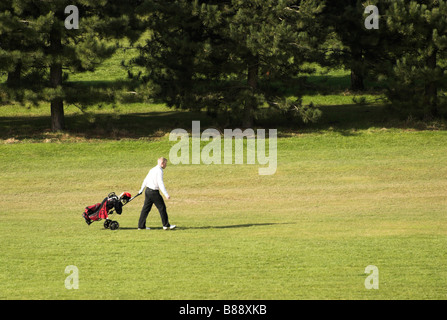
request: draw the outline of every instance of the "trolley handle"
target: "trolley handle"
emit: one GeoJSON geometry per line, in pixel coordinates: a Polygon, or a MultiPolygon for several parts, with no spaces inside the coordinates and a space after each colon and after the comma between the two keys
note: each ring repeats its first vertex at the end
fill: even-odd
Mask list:
{"type": "MultiPolygon", "coordinates": [[[[137,197],[141,195],[139,192],[138,194],[130,199],[125,203],[122,205],[124,206],[128,203],[130,202],[137,197]]],[[[109,212],[108,214],[111,215],[114,213],[115,209],[116,208],[112,208],[109,212]]]]}

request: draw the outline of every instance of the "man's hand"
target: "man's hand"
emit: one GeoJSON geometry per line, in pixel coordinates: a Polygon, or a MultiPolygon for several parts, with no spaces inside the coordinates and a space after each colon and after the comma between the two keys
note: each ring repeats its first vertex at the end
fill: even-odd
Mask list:
{"type": "Polygon", "coordinates": [[[172,198],[169,196],[166,198],[169,200],[172,198]]]}

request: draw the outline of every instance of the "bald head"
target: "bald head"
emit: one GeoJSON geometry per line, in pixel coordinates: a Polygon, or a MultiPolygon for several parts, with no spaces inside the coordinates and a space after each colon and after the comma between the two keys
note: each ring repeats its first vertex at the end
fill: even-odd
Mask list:
{"type": "Polygon", "coordinates": [[[163,157],[159,157],[161,158],[158,158],[158,165],[164,169],[166,168],[167,163],[167,159],[163,157]]]}

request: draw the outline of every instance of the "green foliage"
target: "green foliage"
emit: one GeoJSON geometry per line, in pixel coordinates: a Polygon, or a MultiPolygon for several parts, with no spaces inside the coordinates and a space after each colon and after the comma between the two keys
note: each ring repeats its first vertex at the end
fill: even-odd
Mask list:
{"type": "Polygon", "coordinates": [[[384,36],[383,28],[378,30],[369,30],[365,28],[364,23],[366,16],[364,12],[367,5],[374,4],[378,1],[348,0],[333,0],[328,2],[324,13],[328,26],[332,32],[326,42],[326,59],[325,64],[332,67],[338,67],[342,66],[351,71],[351,90],[364,90],[365,86],[364,82],[369,74],[368,70],[375,69],[375,64],[381,63],[381,49],[389,39],[384,36]]]}
{"type": "Polygon", "coordinates": [[[447,102],[443,93],[440,89],[447,87],[447,69],[444,62],[447,58],[447,2],[442,0],[430,1],[407,1],[399,0],[392,2],[386,14],[386,26],[390,32],[398,35],[401,39],[391,49],[391,53],[395,58],[395,64],[389,64],[384,77],[389,83],[388,97],[395,107],[404,113],[420,118],[447,115],[447,102]]]}
{"type": "Polygon", "coordinates": [[[305,102],[306,108],[299,103],[309,84],[302,80],[303,74],[309,73],[308,63],[318,64],[330,69],[343,67],[351,71],[351,90],[363,89],[367,81],[379,79],[379,87],[387,87],[387,97],[392,106],[405,114],[420,118],[446,116],[447,58],[446,1],[388,1],[335,0],[330,1],[300,0],[233,0],[229,1],[181,0],[135,0],[127,1],[109,0],[79,1],[55,0],[37,2],[32,0],[3,0],[0,5],[0,73],[5,82],[0,85],[0,103],[16,102],[38,105],[45,101],[52,103],[63,118],[63,103],[78,105],[81,109],[100,103],[115,103],[119,101],[144,101],[140,96],[183,110],[205,110],[212,116],[225,119],[226,125],[239,126],[251,126],[268,106],[271,113],[286,114],[296,122],[315,121],[320,117],[316,105],[305,102]],[[122,38],[128,38],[125,45],[128,49],[139,39],[138,56],[129,55],[123,66],[128,68],[129,82],[93,84],[88,88],[77,80],[82,72],[89,76],[123,44],[122,38]],[[70,4],[78,6],[80,13],[80,30],[67,30],[64,26],[64,7],[70,4]],[[379,30],[366,30],[364,7],[370,4],[378,5],[381,13],[379,30]],[[287,105],[292,96],[298,99],[292,105],[287,105]]]}
{"type": "MultiPolygon", "coordinates": [[[[136,35],[129,31],[130,19],[133,9],[130,5],[134,4],[138,1],[129,1],[124,6],[120,1],[110,0],[96,0],[92,1],[80,0],[75,1],[67,0],[55,0],[38,2],[31,0],[11,0],[2,2],[0,17],[0,71],[9,72],[7,84],[14,89],[2,88],[6,94],[2,99],[16,101],[24,103],[29,102],[36,104],[40,101],[59,102],[58,109],[52,109],[58,113],[52,124],[59,124],[55,129],[63,129],[63,101],[75,101],[89,104],[89,99],[81,97],[82,93],[72,90],[64,84],[68,77],[68,72],[72,74],[81,72],[92,71],[105,59],[111,56],[115,51],[117,45],[113,40],[127,35],[134,40],[136,35]],[[64,10],[67,5],[76,5],[79,10],[79,29],[66,29],[64,23],[66,16],[64,10]]],[[[96,94],[91,92],[90,98],[96,94]]]]}
{"type": "Polygon", "coordinates": [[[146,1],[144,6],[146,10],[143,18],[152,35],[145,45],[140,47],[140,56],[132,61],[137,64],[146,67],[147,72],[143,79],[157,88],[156,97],[170,105],[182,109],[195,110],[206,108],[210,114],[231,112],[233,125],[250,125],[256,109],[265,102],[280,100],[259,84],[260,80],[276,80],[285,81],[295,76],[304,61],[311,60],[312,53],[322,35],[321,27],[317,23],[324,4],[313,1],[302,1],[299,8],[294,1],[237,1],[225,2],[179,1],[146,1]]]}

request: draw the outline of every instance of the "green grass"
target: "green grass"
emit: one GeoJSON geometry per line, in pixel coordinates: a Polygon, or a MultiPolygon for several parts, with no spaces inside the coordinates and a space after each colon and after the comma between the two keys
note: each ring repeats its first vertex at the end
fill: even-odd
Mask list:
{"type": "MultiPolygon", "coordinates": [[[[311,88],[303,97],[303,102],[320,105],[324,115],[319,123],[293,128],[282,126],[284,119],[263,120],[266,128],[278,128],[278,169],[273,176],[258,176],[259,165],[169,165],[165,172],[165,182],[172,198],[167,204],[170,222],[179,226],[176,231],[162,231],[158,211],[154,207],[147,221],[151,231],[135,230],[144,198],[139,198],[127,205],[118,220],[121,226],[118,231],[104,230],[100,221],[87,226],[81,217],[84,207],[101,201],[110,191],[137,193],[147,172],[159,156],[168,156],[172,144],[166,135],[174,128],[190,129],[192,120],[200,120],[202,130],[215,125],[214,121],[202,113],[179,112],[160,104],[133,103],[90,107],[86,114],[70,104],[65,107],[68,132],[50,133],[49,103],[42,103],[40,108],[12,105],[0,106],[0,193],[3,197],[0,213],[0,299],[320,299],[447,299],[447,221],[446,216],[447,152],[445,123],[425,123],[394,118],[384,105],[373,101],[382,97],[380,92],[369,91],[359,96],[348,91],[348,73],[339,70],[325,73],[307,76],[311,88]],[[79,290],[66,290],[64,269],[71,264],[79,268],[79,290]],[[379,268],[379,290],[367,290],[364,285],[368,264],[379,268]],[[366,105],[356,104],[353,97],[366,99],[366,105]]],[[[106,86],[125,80],[126,75],[118,63],[128,54],[120,51],[95,72],[69,76],[69,81],[106,86]]]]}
{"type": "Polygon", "coordinates": [[[139,198],[125,207],[119,221],[122,229],[116,231],[104,230],[100,221],[87,226],[81,217],[82,208],[101,200],[109,191],[136,193],[147,172],[159,155],[168,155],[172,144],[166,136],[154,141],[87,141],[79,143],[21,143],[0,145],[0,191],[4,199],[0,216],[0,299],[83,299],[90,297],[105,299],[446,299],[447,295],[445,262],[447,258],[447,224],[445,213],[447,181],[446,131],[411,131],[392,129],[387,130],[364,130],[348,136],[337,132],[323,132],[283,137],[278,140],[278,169],[274,176],[259,176],[255,165],[169,165],[165,172],[165,182],[173,200],[167,202],[171,223],[179,225],[176,231],[162,231],[159,213],[154,208],[148,219],[149,231],[135,230],[143,200],[139,198]],[[80,275],[79,290],[67,290],[64,286],[67,265],[78,266],[80,275]],[[378,290],[365,290],[365,268],[369,265],[378,266],[380,286],[378,290]]]}

